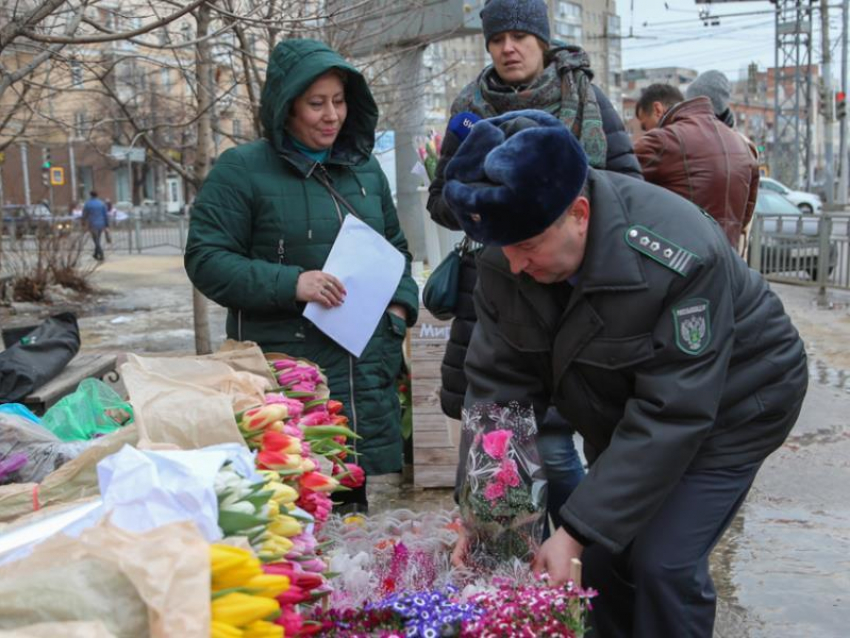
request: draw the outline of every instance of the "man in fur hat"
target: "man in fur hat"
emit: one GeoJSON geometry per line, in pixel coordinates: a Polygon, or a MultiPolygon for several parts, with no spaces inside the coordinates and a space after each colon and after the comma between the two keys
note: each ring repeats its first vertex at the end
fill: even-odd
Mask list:
{"type": "MultiPolygon", "coordinates": [[[[559,511],[564,523],[539,549],[533,566],[559,584],[567,580],[571,558],[582,558],[585,584],[601,592],[594,601],[593,622],[600,637],[712,636],[716,597],[708,567],[708,556],[740,507],[763,460],[782,443],[796,421],[807,387],[806,355],[802,341],[773,291],[734,251],[717,223],[693,204],[660,187],[617,174],[588,168],[586,157],[572,133],[555,118],[541,111],[520,111],[477,122],[447,167],[444,196],[468,236],[486,246],[479,260],[475,303],[478,320],[465,362],[469,385],[465,403],[532,403],[539,419],[552,403],[583,436],[590,471],[559,511]]],[[[452,560],[463,561],[469,540],[462,534],[452,560]]],[[[466,440],[460,455],[458,485],[465,475],[466,440]]]]}

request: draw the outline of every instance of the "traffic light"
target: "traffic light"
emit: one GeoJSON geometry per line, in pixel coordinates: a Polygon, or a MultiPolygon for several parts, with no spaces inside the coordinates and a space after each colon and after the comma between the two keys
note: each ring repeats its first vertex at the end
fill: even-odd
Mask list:
{"type": "Polygon", "coordinates": [[[846,94],[841,91],[835,93],[835,109],[836,119],[843,119],[846,115],[846,94]]]}
{"type": "Polygon", "coordinates": [[[42,171],[42,182],[44,186],[50,186],[50,170],[51,166],[50,149],[47,147],[42,147],[42,163],[41,167],[42,171]]]}
{"type": "Polygon", "coordinates": [[[758,64],[752,61],[748,66],[747,87],[748,94],[755,96],[758,92],[758,64]]]}
{"type": "Polygon", "coordinates": [[[824,84],[819,81],[818,88],[819,97],[818,106],[818,111],[821,116],[825,118],[830,118],[830,107],[832,102],[824,84]]]}

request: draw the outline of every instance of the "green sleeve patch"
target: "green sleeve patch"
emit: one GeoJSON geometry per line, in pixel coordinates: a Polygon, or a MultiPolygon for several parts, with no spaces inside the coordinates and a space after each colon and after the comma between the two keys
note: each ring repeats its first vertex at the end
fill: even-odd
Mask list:
{"type": "Polygon", "coordinates": [[[687,276],[691,270],[700,260],[696,254],[679,246],[642,225],[633,225],[626,230],[625,240],[628,245],[634,249],[682,276],[687,276]]]}
{"type": "Polygon", "coordinates": [[[675,306],[672,310],[677,347],[683,352],[690,355],[699,355],[707,348],[711,340],[710,311],[710,304],[708,300],[700,298],[694,298],[682,302],[675,306]]]}

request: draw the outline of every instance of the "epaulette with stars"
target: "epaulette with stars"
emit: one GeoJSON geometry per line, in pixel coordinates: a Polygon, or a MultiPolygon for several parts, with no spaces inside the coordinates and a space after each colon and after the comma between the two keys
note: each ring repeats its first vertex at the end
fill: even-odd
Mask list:
{"type": "Polygon", "coordinates": [[[625,241],[629,246],[673,271],[682,276],[687,276],[690,271],[700,259],[695,253],[679,246],[642,225],[633,225],[626,230],[625,241]]]}

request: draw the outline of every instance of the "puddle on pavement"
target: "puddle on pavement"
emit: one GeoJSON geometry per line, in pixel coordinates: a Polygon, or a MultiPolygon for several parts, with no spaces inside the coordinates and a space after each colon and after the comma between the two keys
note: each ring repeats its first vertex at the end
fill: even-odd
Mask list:
{"type": "Polygon", "coordinates": [[[850,440],[850,432],[841,426],[834,426],[827,428],[820,428],[816,430],[802,433],[789,435],[783,446],[792,449],[814,445],[833,443],[850,440]]]}
{"type": "Polygon", "coordinates": [[[821,360],[812,360],[809,365],[809,369],[810,379],[822,385],[844,390],[850,392],[850,385],[847,380],[850,379],[850,374],[845,370],[836,369],[829,366],[821,360]]]}
{"type": "Polygon", "coordinates": [[[748,502],[743,507],[712,555],[712,569],[719,600],[716,637],[766,638],[781,635],[787,638],[809,638],[813,636],[846,636],[850,615],[850,558],[846,549],[850,546],[850,511],[813,512],[805,509],[780,509],[748,502]]]}

